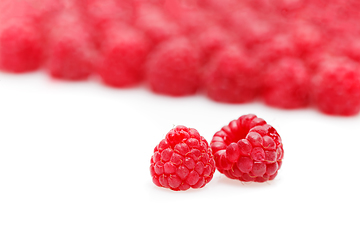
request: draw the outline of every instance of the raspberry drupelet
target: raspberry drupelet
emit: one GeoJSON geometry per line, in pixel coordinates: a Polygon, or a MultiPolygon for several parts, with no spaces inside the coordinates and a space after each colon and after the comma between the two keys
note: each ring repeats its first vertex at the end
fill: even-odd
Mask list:
{"type": "Polygon", "coordinates": [[[264,120],[252,114],[248,114],[230,122],[229,125],[223,127],[220,131],[216,132],[210,145],[213,151],[217,169],[222,173],[231,179],[235,179],[246,182],[264,182],[275,178],[282,164],[282,160],[284,155],[282,141],[276,130],[264,120]]]}
{"type": "Polygon", "coordinates": [[[154,184],[160,187],[168,188],[175,191],[186,190],[190,188],[202,188],[211,180],[215,171],[215,163],[213,158],[212,151],[207,142],[198,132],[197,130],[183,126],[178,126],[168,132],[165,138],[155,147],[151,162],[150,171],[154,184]]]}

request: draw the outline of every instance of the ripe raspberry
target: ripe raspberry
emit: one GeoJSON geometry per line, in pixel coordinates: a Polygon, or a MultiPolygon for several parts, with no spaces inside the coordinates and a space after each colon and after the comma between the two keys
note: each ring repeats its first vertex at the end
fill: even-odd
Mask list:
{"type": "Polygon", "coordinates": [[[255,74],[255,68],[249,57],[245,53],[235,46],[231,46],[219,51],[213,58],[205,68],[203,77],[203,81],[205,85],[205,89],[209,97],[217,101],[223,102],[240,103],[252,101],[257,96],[260,84],[259,80],[255,74]]]}
{"type": "Polygon", "coordinates": [[[135,23],[135,27],[143,31],[148,38],[152,41],[153,45],[156,45],[180,34],[180,30],[176,23],[173,22],[168,19],[162,9],[154,5],[147,4],[141,3],[137,8],[135,23]]]}
{"type": "Polygon", "coordinates": [[[256,49],[257,54],[260,60],[265,66],[271,63],[272,62],[284,57],[296,57],[299,55],[298,50],[288,34],[277,34],[270,40],[265,43],[258,45],[256,49]]]}
{"type": "Polygon", "coordinates": [[[308,93],[309,91],[309,83],[310,83],[306,68],[302,62],[294,58],[284,58],[269,67],[265,72],[263,76],[263,80],[264,84],[262,94],[263,99],[268,105],[281,108],[287,108],[289,109],[305,107],[308,105],[309,99],[308,93]]]}
{"type": "Polygon", "coordinates": [[[318,74],[312,79],[312,95],[315,103],[322,112],[333,115],[341,115],[348,116],[357,114],[360,110],[360,74],[358,70],[359,68],[358,64],[349,60],[335,59],[323,63],[319,70],[318,74]]]}
{"type": "Polygon", "coordinates": [[[264,182],[268,180],[273,180],[276,176],[282,164],[283,154],[283,148],[282,141],[277,131],[264,120],[252,114],[242,116],[238,119],[232,121],[215,134],[210,145],[213,151],[217,169],[231,179],[236,179],[247,182],[264,182]]]}
{"type": "Polygon", "coordinates": [[[164,139],[155,147],[151,162],[150,171],[154,184],[160,187],[169,188],[174,191],[185,190],[192,188],[202,188],[211,180],[215,171],[215,164],[211,149],[205,139],[199,135],[198,131],[192,128],[188,128],[183,126],[178,126],[168,132],[164,139]]]}
{"type": "Polygon", "coordinates": [[[134,85],[140,82],[143,76],[143,70],[144,64],[149,48],[146,38],[138,31],[128,26],[123,26],[120,24],[115,24],[112,26],[107,26],[106,33],[106,37],[101,47],[102,47],[100,65],[98,70],[104,84],[114,87],[126,87],[134,85]]]}
{"type": "Polygon", "coordinates": [[[87,30],[79,20],[81,19],[76,12],[74,13],[68,10],[56,17],[49,27],[50,28],[48,52],[48,62],[46,66],[50,73],[53,77],[74,80],[86,79],[92,72],[92,68],[94,48],[91,38],[87,30]]]}
{"type": "Polygon", "coordinates": [[[146,79],[150,85],[151,89],[155,92],[175,96],[181,96],[195,93],[199,85],[199,59],[197,51],[191,43],[186,39],[181,38],[177,39],[173,39],[160,44],[156,50],[150,55],[146,67],[146,79]]]}
{"type": "Polygon", "coordinates": [[[229,44],[232,40],[231,34],[227,31],[219,26],[214,26],[208,27],[198,34],[194,37],[200,52],[200,61],[202,65],[206,65],[211,57],[217,53],[219,51],[229,45],[229,44]]]}
{"type": "Polygon", "coordinates": [[[0,67],[6,71],[19,73],[24,72],[31,71],[35,70],[39,68],[42,62],[43,53],[42,44],[42,40],[39,33],[39,29],[37,29],[34,23],[29,19],[23,19],[19,20],[13,19],[2,26],[0,30],[0,67]]]}
{"type": "Polygon", "coordinates": [[[294,24],[292,31],[292,38],[291,40],[295,45],[298,51],[301,55],[306,55],[313,52],[319,51],[319,49],[327,42],[323,40],[323,37],[320,31],[313,25],[308,24],[304,22],[299,21],[294,24]]]}

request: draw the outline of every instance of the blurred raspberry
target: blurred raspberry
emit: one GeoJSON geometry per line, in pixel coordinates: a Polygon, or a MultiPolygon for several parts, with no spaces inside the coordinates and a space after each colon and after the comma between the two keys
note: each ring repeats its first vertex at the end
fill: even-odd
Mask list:
{"type": "Polygon", "coordinates": [[[210,145],[213,151],[217,169],[231,179],[235,179],[246,182],[264,182],[275,178],[282,164],[284,154],[282,141],[276,130],[271,126],[267,124],[265,120],[256,117],[256,115],[250,114],[241,116],[239,119],[231,121],[229,125],[225,126],[214,135],[210,145]]]}
{"type": "Polygon", "coordinates": [[[175,96],[181,96],[195,93],[199,86],[199,68],[200,64],[197,50],[186,38],[176,38],[163,43],[149,55],[148,62],[146,66],[146,78],[152,90],[158,93],[175,96]]]}
{"type": "Polygon", "coordinates": [[[118,24],[111,26],[107,26],[105,33],[106,37],[101,46],[101,53],[99,67],[98,71],[104,84],[114,87],[126,87],[134,85],[140,82],[143,77],[144,64],[149,50],[148,42],[141,32],[128,26],[118,24]]]}
{"type": "Polygon", "coordinates": [[[15,20],[15,19],[0,27],[0,65],[1,69],[11,72],[21,73],[22,72],[32,71],[38,69],[42,63],[43,57],[42,38],[39,30],[30,19],[15,20]]]}
{"type": "Polygon", "coordinates": [[[77,12],[67,10],[56,16],[49,26],[49,43],[47,47],[48,57],[48,62],[46,66],[52,76],[56,78],[60,78],[74,80],[86,79],[93,71],[94,55],[95,51],[93,42],[87,28],[82,24],[81,19],[77,12]]]}
{"type": "Polygon", "coordinates": [[[299,52],[297,48],[291,38],[289,34],[277,34],[270,40],[264,43],[257,46],[256,51],[256,55],[257,55],[259,59],[265,67],[275,61],[282,58],[287,57],[297,57],[299,56],[299,52]]]}
{"type": "Polygon", "coordinates": [[[213,27],[208,27],[202,31],[202,32],[195,36],[195,40],[197,43],[197,47],[199,48],[200,56],[200,60],[202,64],[206,64],[212,57],[212,56],[217,54],[217,52],[227,47],[233,40],[231,34],[227,31],[219,26],[211,26],[213,27]]]}
{"type": "Polygon", "coordinates": [[[317,74],[312,80],[312,94],[315,104],[322,112],[333,115],[343,115],[348,116],[357,114],[360,110],[360,78],[359,65],[350,60],[344,59],[329,59],[322,64],[317,74]]]}
{"type": "Polygon", "coordinates": [[[290,109],[297,108],[306,107],[309,102],[309,89],[310,79],[307,72],[306,68],[302,62],[296,59],[292,58],[284,58],[270,66],[265,72],[263,76],[263,81],[264,85],[263,87],[262,96],[266,104],[277,107],[290,109]]]}
{"type": "Polygon", "coordinates": [[[212,59],[204,71],[203,80],[207,94],[211,98],[217,101],[223,102],[238,103],[250,102],[257,96],[260,85],[259,80],[256,75],[256,67],[250,56],[235,46],[230,46],[218,52],[212,59]]]}
{"type": "Polygon", "coordinates": [[[163,140],[155,147],[153,155],[151,159],[150,171],[154,184],[160,187],[169,188],[174,191],[187,190],[190,188],[201,188],[211,181],[212,178],[215,171],[215,164],[211,149],[205,139],[199,135],[198,131],[192,128],[188,128],[183,126],[177,126],[169,132],[163,140]]]}
{"type": "Polygon", "coordinates": [[[302,21],[294,22],[294,26],[291,26],[292,30],[291,36],[292,35],[291,41],[295,44],[295,45],[297,49],[301,55],[305,55],[313,52],[317,52],[319,51],[321,47],[325,45],[324,42],[323,37],[319,29],[315,26],[311,24],[302,21]]]}
{"type": "Polygon", "coordinates": [[[151,40],[153,45],[155,46],[160,43],[172,38],[180,34],[180,30],[177,24],[169,19],[166,15],[161,8],[155,5],[151,4],[142,3],[137,5],[136,12],[135,24],[134,26],[144,32],[147,37],[151,40]]]}

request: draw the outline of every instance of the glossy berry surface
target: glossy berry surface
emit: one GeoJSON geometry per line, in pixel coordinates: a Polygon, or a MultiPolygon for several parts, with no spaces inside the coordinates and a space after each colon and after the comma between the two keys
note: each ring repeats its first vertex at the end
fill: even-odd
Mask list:
{"type": "Polygon", "coordinates": [[[238,119],[232,121],[215,134],[210,145],[213,151],[217,169],[222,173],[231,179],[235,179],[246,182],[264,182],[275,178],[282,164],[284,154],[282,140],[276,130],[264,120],[252,114],[242,116],[238,119]]]}
{"type": "Polygon", "coordinates": [[[215,163],[213,158],[212,151],[207,142],[195,129],[182,126],[178,126],[168,132],[165,138],[155,147],[153,156],[151,158],[150,172],[154,184],[160,187],[168,188],[175,191],[186,190],[190,188],[202,188],[211,180],[215,171],[215,163]]]}

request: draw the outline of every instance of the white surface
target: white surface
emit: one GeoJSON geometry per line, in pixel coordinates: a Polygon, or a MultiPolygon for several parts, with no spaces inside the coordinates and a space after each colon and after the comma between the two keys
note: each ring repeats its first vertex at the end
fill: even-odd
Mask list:
{"type": "Polygon", "coordinates": [[[43,73],[16,75],[0,73],[0,240],[20,239],[52,240],[59,239],[103,239],[299,239],[359,239],[359,220],[360,210],[359,183],[360,157],[359,152],[360,116],[350,118],[330,117],[311,109],[292,111],[277,110],[258,103],[239,105],[231,105],[215,103],[200,95],[183,98],[172,98],[156,95],[143,88],[116,90],[107,88],[94,81],[79,83],[64,82],[51,80],[43,73]],[[252,183],[246,184],[228,179],[217,172],[211,182],[202,189],[177,192],[159,188],[152,183],[149,171],[150,158],[154,147],[174,125],[183,125],[196,128],[209,142],[215,132],[232,120],[246,113],[255,113],[277,129],[283,139],[285,155],[283,166],[275,180],[264,184],[252,183]]]}

